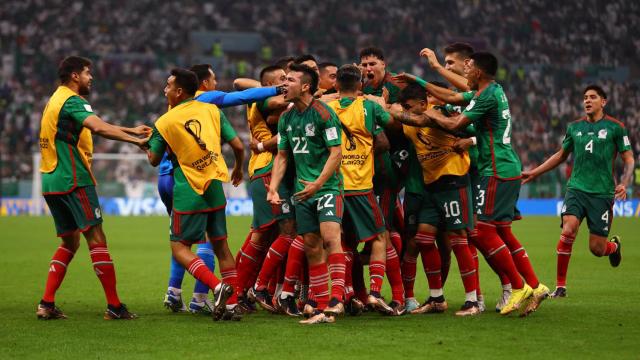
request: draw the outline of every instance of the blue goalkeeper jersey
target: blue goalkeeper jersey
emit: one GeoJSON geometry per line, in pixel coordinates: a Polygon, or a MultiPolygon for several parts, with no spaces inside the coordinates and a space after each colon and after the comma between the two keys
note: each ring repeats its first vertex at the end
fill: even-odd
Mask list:
{"type": "MultiPolygon", "coordinates": [[[[262,100],[277,95],[277,91],[276,87],[267,87],[263,88],[255,88],[239,91],[229,93],[215,90],[201,93],[195,99],[195,100],[216,105],[217,106],[222,108],[250,103],[262,100]]],[[[172,174],[173,166],[171,161],[168,157],[168,154],[165,153],[159,165],[159,176],[172,174]]]]}

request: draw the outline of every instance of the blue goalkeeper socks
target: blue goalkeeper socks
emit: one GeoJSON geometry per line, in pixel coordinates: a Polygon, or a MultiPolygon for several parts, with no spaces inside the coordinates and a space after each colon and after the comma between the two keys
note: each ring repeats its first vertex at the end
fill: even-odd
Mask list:
{"type": "MultiPolygon", "coordinates": [[[[215,257],[212,246],[210,242],[207,242],[202,244],[198,244],[196,255],[199,256],[209,269],[213,273],[215,269],[215,257]]],[[[199,281],[196,281],[193,292],[196,294],[207,294],[209,291],[209,287],[205,284],[199,281]]]]}
{"type": "Polygon", "coordinates": [[[185,269],[180,263],[179,264],[173,256],[171,257],[170,274],[169,282],[168,286],[178,289],[181,289],[182,282],[184,277],[185,269]]]}

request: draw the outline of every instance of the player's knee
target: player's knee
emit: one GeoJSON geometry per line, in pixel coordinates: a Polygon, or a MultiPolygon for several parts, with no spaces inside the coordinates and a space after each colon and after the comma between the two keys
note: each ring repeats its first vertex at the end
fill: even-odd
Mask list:
{"type": "Polygon", "coordinates": [[[84,236],[90,246],[106,244],[107,240],[102,228],[100,224],[90,227],[85,233],[84,231],[84,236]]]}
{"type": "Polygon", "coordinates": [[[297,235],[296,231],[295,222],[291,220],[284,220],[279,223],[279,228],[281,233],[288,236],[293,237],[297,235]]]}

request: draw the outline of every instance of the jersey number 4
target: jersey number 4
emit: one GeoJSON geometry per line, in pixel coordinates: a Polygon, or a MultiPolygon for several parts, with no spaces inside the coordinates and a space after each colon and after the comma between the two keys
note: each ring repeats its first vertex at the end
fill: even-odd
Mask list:
{"type": "Polygon", "coordinates": [[[587,151],[591,153],[593,153],[593,139],[591,139],[585,146],[585,151],[587,151]]]}
{"type": "Polygon", "coordinates": [[[308,146],[307,138],[305,137],[293,137],[291,138],[294,143],[293,153],[297,153],[308,154],[309,152],[307,148],[308,146]]]}

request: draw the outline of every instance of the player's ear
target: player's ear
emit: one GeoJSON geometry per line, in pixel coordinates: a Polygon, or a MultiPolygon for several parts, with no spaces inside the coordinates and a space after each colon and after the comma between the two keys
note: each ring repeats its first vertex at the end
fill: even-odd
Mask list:
{"type": "Polygon", "coordinates": [[[607,99],[606,98],[602,98],[601,103],[602,101],[602,105],[603,109],[605,107],[607,103],[607,99]]]}

